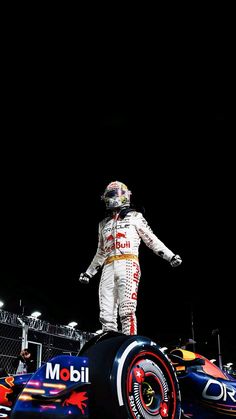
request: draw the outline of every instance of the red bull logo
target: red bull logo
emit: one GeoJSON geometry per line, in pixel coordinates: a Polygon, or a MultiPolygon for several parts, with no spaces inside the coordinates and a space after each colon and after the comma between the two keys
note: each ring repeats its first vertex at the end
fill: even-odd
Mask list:
{"type": "Polygon", "coordinates": [[[86,392],[78,392],[72,391],[72,392],[68,398],[64,400],[63,404],[61,405],[64,406],[74,405],[77,406],[81,411],[83,415],[85,413],[84,408],[88,407],[85,401],[88,399],[87,394],[86,392]]]}
{"type": "Polygon", "coordinates": [[[130,241],[126,241],[125,243],[121,243],[118,241],[116,241],[116,242],[112,244],[113,245],[107,247],[106,250],[107,251],[109,252],[115,249],[121,249],[130,248],[130,241]]]}
{"type": "Polygon", "coordinates": [[[119,232],[118,231],[114,237],[111,233],[106,239],[107,241],[111,241],[116,239],[120,239],[122,238],[126,239],[126,233],[119,232]]]}
{"type": "Polygon", "coordinates": [[[69,368],[61,368],[60,364],[57,364],[53,365],[52,363],[48,362],[46,365],[46,379],[57,380],[67,381],[78,382],[85,382],[85,383],[89,382],[89,368],[87,367],[81,367],[80,371],[75,369],[73,365],[68,369],[69,368]]]}
{"type": "Polygon", "coordinates": [[[126,233],[117,232],[116,237],[116,238],[120,239],[121,238],[126,238],[126,233]]]}

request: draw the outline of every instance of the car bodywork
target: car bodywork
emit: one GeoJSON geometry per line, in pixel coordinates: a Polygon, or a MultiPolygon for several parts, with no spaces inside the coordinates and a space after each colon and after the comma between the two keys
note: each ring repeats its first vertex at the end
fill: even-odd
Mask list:
{"type": "Polygon", "coordinates": [[[182,398],[182,407],[185,417],[194,418],[221,418],[236,417],[236,380],[202,355],[182,349],[176,348],[168,355],[176,371],[182,398]]]}
{"type": "Polygon", "coordinates": [[[178,419],[186,417],[204,418],[229,417],[236,416],[236,404],[235,399],[236,381],[229,377],[204,357],[187,351],[176,349],[166,354],[157,344],[147,337],[139,336],[127,336],[120,333],[111,332],[96,336],[84,345],[78,356],[59,355],[42,366],[33,374],[7,376],[0,379],[0,416],[8,419],[63,418],[67,416],[73,419],[86,418],[95,419],[125,419],[130,418],[159,419],[163,418],[178,419]]]}

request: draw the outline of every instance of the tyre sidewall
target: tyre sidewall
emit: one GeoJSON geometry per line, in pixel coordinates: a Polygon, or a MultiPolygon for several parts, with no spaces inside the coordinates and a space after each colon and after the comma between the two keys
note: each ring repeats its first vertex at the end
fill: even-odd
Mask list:
{"type": "MultiPolygon", "coordinates": [[[[116,395],[116,407],[115,411],[119,412],[117,416],[121,419],[127,419],[127,412],[130,418],[159,418],[166,417],[170,419],[179,419],[181,416],[181,409],[180,392],[177,378],[174,369],[166,355],[160,350],[159,346],[146,337],[135,336],[125,341],[119,349],[114,360],[111,376],[111,385],[116,395]],[[156,380],[160,386],[160,392],[163,392],[163,399],[165,399],[164,395],[168,387],[169,403],[162,402],[165,408],[169,408],[167,416],[161,416],[160,411],[160,406],[155,409],[144,408],[145,404],[142,397],[137,396],[137,390],[134,395],[132,387],[135,367],[140,367],[140,370],[151,370],[145,373],[156,376],[156,380]]],[[[134,383],[137,389],[139,385],[134,383]]]]}

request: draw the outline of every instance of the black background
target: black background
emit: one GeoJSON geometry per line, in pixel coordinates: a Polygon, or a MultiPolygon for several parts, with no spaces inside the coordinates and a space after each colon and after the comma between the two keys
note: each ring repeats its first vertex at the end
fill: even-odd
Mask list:
{"type": "Polygon", "coordinates": [[[0,297],[5,300],[5,310],[28,314],[34,309],[42,310],[42,318],[55,324],[66,324],[74,319],[81,330],[94,331],[100,328],[98,317],[98,273],[87,287],[78,282],[78,273],[85,271],[96,251],[98,223],[104,215],[104,206],[100,199],[106,185],[113,180],[124,181],[132,191],[132,203],[145,211],[145,216],[156,235],[172,250],[182,256],[183,264],[177,269],[173,269],[142,244],[140,248],[141,278],[137,313],[139,334],[150,336],[161,344],[171,345],[192,337],[191,321],[193,316],[197,350],[211,357],[217,357],[217,339],[211,331],[219,327],[224,363],[235,359],[235,344],[232,338],[235,326],[234,301],[232,286],[233,259],[234,253],[230,239],[233,221],[232,210],[232,163],[231,124],[233,119],[227,96],[227,54],[221,29],[201,38],[193,31],[189,37],[183,29],[163,43],[158,36],[152,43],[130,36],[124,40],[117,36],[92,37],[84,43],[74,27],[66,34],[60,29],[46,39],[42,37],[42,31],[31,39],[23,29],[20,37],[10,41],[11,48],[6,48],[5,73],[3,91],[1,163],[1,286],[0,297]]]}

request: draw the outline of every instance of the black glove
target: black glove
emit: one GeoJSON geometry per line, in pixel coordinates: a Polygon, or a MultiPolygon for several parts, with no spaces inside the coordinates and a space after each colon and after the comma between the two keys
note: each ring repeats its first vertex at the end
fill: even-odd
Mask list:
{"type": "Polygon", "coordinates": [[[182,260],[180,256],[178,255],[174,255],[170,261],[170,263],[172,267],[176,267],[180,265],[182,262],[182,260]]]}
{"type": "Polygon", "coordinates": [[[79,281],[84,284],[89,284],[89,279],[90,281],[91,277],[89,274],[85,273],[81,273],[79,277],[79,281]]]}

